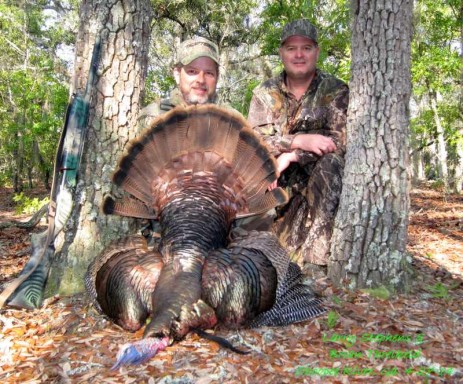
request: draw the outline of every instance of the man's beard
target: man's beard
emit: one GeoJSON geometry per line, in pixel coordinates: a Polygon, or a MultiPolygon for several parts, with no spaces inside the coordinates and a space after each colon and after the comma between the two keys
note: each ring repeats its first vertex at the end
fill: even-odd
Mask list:
{"type": "Polygon", "coordinates": [[[214,98],[214,95],[211,95],[207,94],[202,96],[194,94],[190,92],[184,96],[185,100],[187,104],[202,104],[211,103],[214,98]]]}

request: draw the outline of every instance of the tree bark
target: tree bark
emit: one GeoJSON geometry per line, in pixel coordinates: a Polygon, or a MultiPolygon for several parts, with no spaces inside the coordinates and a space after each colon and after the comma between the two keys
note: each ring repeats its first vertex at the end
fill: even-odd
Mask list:
{"type": "Polygon", "coordinates": [[[83,91],[86,85],[94,43],[97,35],[101,37],[102,47],[96,89],[92,96],[89,120],[89,124],[74,202],[73,211],[62,236],[55,244],[57,251],[53,260],[46,290],[46,296],[58,293],[64,295],[73,294],[84,289],[84,275],[89,264],[100,251],[112,240],[134,232],[136,225],[136,220],[101,214],[99,208],[104,196],[109,193],[121,193],[114,190],[111,179],[118,160],[128,142],[134,138],[146,74],[152,9],[149,0],[87,0],[82,3],[80,11],[81,22],[76,45],[75,78],[74,89],[83,91]]]}
{"type": "Polygon", "coordinates": [[[335,284],[346,284],[350,289],[383,286],[399,290],[407,286],[409,258],[406,253],[407,230],[409,206],[408,148],[409,132],[409,102],[411,91],[410,68],[410,52],[413,0],[392,0],[387,2],[376,0],[353,0],[351,4],[353,11],[352,60],[347,133],[348,140],[343,190],[332,239],[332,246],[328,274],[335,284]]]}
{"type": "Polygon", "coordinates": [[[436,125],[437,152],[437,174],[439,179],[443,181],[445,186],[448,186],[448,175],[447,156],[446,141],[445,143],[444,131],[438,111],[437,104],[437,96],[434,91],[430,96],[430,102],[431,108],[433,112],[434,121],[436,125]]]}
{"type": "Polygon", "coordinates": [[[421,151],[418,151],[413,154],[412,160],[413,166],[411,171],[413,180],[413,183],[418,183],[426,179],[425,175],[424,164],[423,155],[421,151]]]}
{"type": "MultiPolygon", "coordinates": [[[[459,99],[459,115],[458,124],[459,128],[460,138],[459,142],[457,142],[457,164],[455,168],[454,185],[454,191],[459,194],[462,194],[463,190],[463,86],[460,86],[459,99]]],[[[460,24],[460,55],[461,63],[463,64],[463,24],[460,24]]],[[[463,1],[460,5],[459,16],[459,20],[462,20],[463,16],[463,1]]],[[[461,64],[460,80],[460,84],[463,84],[463,66],[461,64]]]]}
{"type": "MultiPolygon", "coordinates": [[[[456,194],[462,194],[463,190],[463,128],[459,129],[461,140],[455,145],[457,146],[456,151],[456,155],[457,159],[455,168],[454,181],[454,185],[453,189],[456,194]]],[[[463,124],[461,121],[459,125],[463,124]]],[[[463,119],[463,113],[462,115],[463,119]]]]}

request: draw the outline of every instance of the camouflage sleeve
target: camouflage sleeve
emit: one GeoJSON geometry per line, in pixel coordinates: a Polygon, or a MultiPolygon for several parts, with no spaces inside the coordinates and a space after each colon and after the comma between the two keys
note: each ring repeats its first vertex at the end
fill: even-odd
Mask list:
{"type": "MultiPolygon", "coordinates": [[[[342,156],[344,156],[346,148],[346,134],[347,112],[349,96],[349,90],[346,84],[340,87],[335,96],[329,105],[327,116],[327,120],[326,129],[316,130],[309,132],[315,134],[319,134],[331,137],[336,145],[336,153],[342,156]]],[[[320,157],[312,153],[298,149],[296,152],[298,156],[298,163],[303,166],[308,164],[308,163],[317,161],[320,157]]]]}
{"type": "Polygon", "coordinates": [[[311,152],[305,151],[297,148],[296,152],[298,160],[298,163],[302,166],[304,166],[312,162],[316,162],[320,157],[317,155],[311,152]]]}
{"type": "Polygon", "coordinates": [[[281,134],[281,127],[278,127],[275,123],[272,109],[267,106],[255,93],[250,103],[250,107],[248,117],[248,121],[253,129],[265,142],[274,156],[278,156],[284,152],[289,152],[291,149],[291,145],[294,135],[285,135],[281,134]]]}
{"type": "Polygon", "coordinates": [[[153,102],[142,109],[140,112],[138,120],[137,133],[138,134],[151,125],[151,124],[161,113],[159,102],[153,102]]]}
{"type": "Polygon", "coordinates": [[[346,145],[346,135],[347,113],[349,98],[349,90],[347,85],[343,85],[338,91],[330,104],[327,122],[327,127],[337,147],[336,152],[342,155],[345,155],[346,145]]]}

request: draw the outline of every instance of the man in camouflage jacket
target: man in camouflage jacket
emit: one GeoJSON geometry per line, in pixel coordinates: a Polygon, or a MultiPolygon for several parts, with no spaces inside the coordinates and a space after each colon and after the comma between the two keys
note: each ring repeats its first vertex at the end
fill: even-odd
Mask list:
{"type": "Polygon", "coordinates": [[[285,70],[278,76],[268,80],[255,89],[251,103],[248,120],[253,128],[266,142],[277,159],[280,175],[278,185],[286,188],[291,198],[290,202],[278,212],[279,218],[276,223],[276,230],[282,240],[291,251],[295,251],[300,264],[306,262],[319,265],[326,265],[328,260],[332,230],[341,192],[346,140],[346,120],[348,101],[348,87],[344,82],[316,68],[319,52],[316,28],[306,20],[297,20],[285,26],[282,33],[280,55],[285,70]]]}

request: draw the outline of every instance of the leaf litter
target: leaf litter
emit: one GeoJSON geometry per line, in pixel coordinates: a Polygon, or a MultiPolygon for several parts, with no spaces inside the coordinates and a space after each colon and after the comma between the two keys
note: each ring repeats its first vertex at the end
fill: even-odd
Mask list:
{"type": "MultiPolygon", "coordinates": [[[[169,347],[153,359],[138,367],[123,367],[114,372],[110,371],[120,344],[141,339],[142,331],[131,334],[123,331],[93,310],[84,294],[68,297],[51,297],[40,310],[31,311],[8,308],[0,311],[0,383],[159,383],[163,384],[198,383],[260,383],[264,382],[287,383],[456,383],[463,381],[463,196],[447,195],[444,199],[441,193],[423,186],[412,191],[408,249],[413,258],[414,280],[411,292],[387,299],[368,292],[353,292],[335,287],[325,278],[316,280],[316,290],[326,298],[328,310],[336,313],[329,323],[326,315],[316,319],[287,327],[231,330],[218,326],[214,332],[235,344],[252,352],[245,356],[235,354],[193,334],[188,335],[184,340],[169,347]]],[[[0,231],[0,284],[18,275],[29,256],[29,230],[8,227],[0,231]]],[[[15,219],[11,206],[1,203],[4,196],[0,192],[0,213],[7,212],[1,216],[15,219]]]]}

